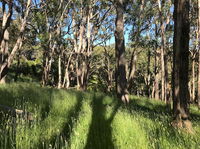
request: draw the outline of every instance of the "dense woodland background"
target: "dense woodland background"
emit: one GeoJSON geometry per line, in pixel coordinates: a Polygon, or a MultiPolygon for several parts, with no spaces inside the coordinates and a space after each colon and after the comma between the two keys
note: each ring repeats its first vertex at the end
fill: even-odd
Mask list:
{"type": "Polygon", "coordinates": [[[76,89],[84,91],[94,91],[103,92],[110,95],[114,95],[128,105],[130,95],[145,96],[156,100],[160,100],[172,106],[173,114],[174,126],[182,127],[192,131],[192,126],[190,120],[189,105],[193,104],[200,107],[200,17],[200,0],[151,0],[147,1],[143,0],[0,0],[0,9],[0,81],[2,84],[16,82],[36,82],[41,84],[41,86],[49,86],[57,88],[72,89],[76,89]]]}

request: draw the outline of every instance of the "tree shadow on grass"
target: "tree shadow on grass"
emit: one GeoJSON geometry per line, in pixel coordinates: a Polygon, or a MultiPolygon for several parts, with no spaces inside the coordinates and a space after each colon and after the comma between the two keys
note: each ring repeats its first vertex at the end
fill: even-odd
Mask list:
{"type": "Polygon", "coordinates": [[[102,95],[98,96],[100,95],[95,94],[93,99],[92,106],[92,121],[89,130],[87,141],[85,148],[86,149],[114,149],[115,147],[112,140],[112,132],[111,123],[120,105],[119,103],[116,103],[114,107],[110,117],[107,120],[106,117],[106,108],[110,105],[103,104],[103,100],[104,96],[102,95]]]}
{"type": "Polygon", "coordinates": [[[199,122],[200,124],[200,114],[194,113],[190,113],[190,118],[191,116],[192,121],[199,122]]]}
{"type": "Polygon", "coordinates": [[[71,91],[74,96],[76,96],[77,102],[75,106],[68,112],[67,120],[64,124],[62,129],[61,127],[61,131],[59,135],[52,136],[50,140],[46,140],[45,142],[41,142],[41,144],[39,146],[44,149],[49,148],[49,144],[51,144],[53,148],[58,149],[62,148],[66,146],[70,138],[72,130],[71,129],[73,128],[74,122],[75,121],[77,120],[81,111],[82,104],[84,95],[83,93],[76,91],[77,92],[71,91]]]}
{"type": "MultiPolygon", "coordinates": [[[[24,102],[28,101],[29,102],[35,104],[39,106],[40,104],[41,110],[40,108],[41,117],[40,121],[42,121],[46,119],[49,115],[52,106],[53,94],[57,94],[60,91],[52,88],[39,88],[38,90],[37,86],[29,86],[17,85],[15,89],[9,90],[6,88],[0,88],[0,104],[11,106],[16,106],[15,104],[15,100],[19,100],[17,101],[19,105],[19,106],[23,106],[24,102]]],[[[63,124],[63,128],[61,128],[61,133],[56,135],[52,136],[50,140],[48,140],[37,142],[33,142],[33,146],[36,148],[40,148],[44,149],[49,148],[49,144],[50,144],[55,148],[60,148],[65,145],[64,143],[69,140],[71,134],[71,130],[73,123],[78,117],[81,109],[84,93],[76,91],[71,90],[70,93],[71,94],[76,97],[77,102],[76,103],[68,112],[66,116],[67,116],[67,121],[63,124]]],[[[5,125],[5,122],[1,121],[0,125],[5,125]]],[[[8,140],[11,136],[12,135],[7,135],[8,140]]],[[[63,99],[62,94],[61,94],[59,98],[63,99]]],[[[16,145],[16,142],[11,143],[16,145]]],[[[7,141],[8,143],[6,144],[12,144],[7,141]]],[[[1,138],[5,136],[4,134],[4,136],[0,136],[1,138]]],[[[15,135],[15,132],[12,134],[15,135]]]]}
{"type": "MultiPolygon", "coordinates": [[[[157,141],[155,140],[160,140],[163,136],[166,137],[170,144],[174,144],[175,146],[179,144],[185,144],[183,145],[187,148],[191,148],[190,143],[188,143],[184,140],[186,140],[185,136],[176,129],[171,125],[172,119],[172,111],[168,105],[162,104],[154,104],[150,102],[152,101],[134,100],[133,99],[127,107],[128,111],[130,111],[131,114],[134,114],[135,111],[139,116],[147,118],[153,121],[151,122],[156,125],[152,126],[148,126],[148,122],[146,126],[146,124],[144,124],[143,128],[147,134],[152,145],[153,144],[154,144],[156,148],[163,148],[162,145],[161,141],[157,141]],[[152,137],[154,141],[153,143],[152,141],[152,137]]],[[[199,119],[200,115],[191,113],[191,116],[192,122],[200,120],[199,119]]]]}
{"type": "MultiPolygon", "coordinates": [[[[150,101],[152,100],[147,100],[143,101],[145,100],[135,99],[137,100],[131,100],[129,105],[127,107],[129,110],[130,111],[142,112],[145,115],[149,117],[147,118],[154,119],[161,119],[165,118],[162,116],[167,116],[171,117],[172,120],[172,114],[173,116],[172,110],[170,106],[171,105],[163,104],[154,104],[150,101]]],[[[200,123],[200,114],[194,113],[190,113],[190,116],[191,120],[196,122],[199,121],[200,123]]]]}
{"type": "Polygon", "coordinates": [[[129,111],[142,112],[142,114],[146,115],[148,118],[153,119],[162,119],[163,117],[163,115],[171,115],[172,113],[170,107],[167,105],[161,104],[163,105],[158,104],[154,104],[149,101],[145,101],[141,100],[137,99],[139,100],[131,100],[129,104],[128,103],[127,107],[129,110],[129,111]]]}

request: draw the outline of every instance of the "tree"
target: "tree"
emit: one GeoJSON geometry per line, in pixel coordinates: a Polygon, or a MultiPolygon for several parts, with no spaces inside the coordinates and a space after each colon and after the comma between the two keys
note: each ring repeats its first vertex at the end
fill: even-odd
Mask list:
{"type": "Polygon", "coordinates": [[[108,22],[108,15],[111,9],[111,5],[107,2],[103,0],[99,1],[93,0],[89,1],[85,1],[81,0],[83,1],[77,1],[76,5],[73,6],[72,19],[73,40],[74,52],[74,56],[76,57],[75,61],[77,84],[77,88],[82,90],[86,90],[87,88],[91,72],[91,66],[94,48],[96,46],[95,43],[97,43],[101,40],[101,36],[105,37],[105,39],[103,39],[103,43],[106,38],[104,34],[101,33],[106,31],[102,31],[102,24],[105,24],[106,19],[108,22]]]}
{"type": "Polygon", "coordinates": [[[10,25],[11,20],[13,12],[13,7],[15,6],[15,2],[13,1],[7,2],[3,1],[3,18],[1,34],[0,40],[1,48],[1,52],[0,54],[2,58],[0,61],[0,82],[4,79],[8,72],[8,70],[10,67],[12,63],[17,51],[22,47],[22,44],[24,36],[24,32],[27,24],[28,18],[30,12],[31,6],[31,0],[28,0],[26,4],[26,7],[22,2],[21,7],[22,8],[19,8],[21,12],[21,22],[20,31],[17,39],[11,52],[9,54],[8,50],[8,46],[9,36],[8,30],[7,30],[10,25]],[[6,3],[8,6],[8,13],[6,10],[6,3]],[[25,7],[25,9],[23,8],[25,7]]]}
{"type": "Polygon", "coordinates": [[[188,102],[189,98],[188,81],[188,77],[189,55],[189,34],[190,30],[189,15],[189,0],[178,0],[174,1],[174,3],[175,8],[174,9],[174,34],[173,53],[174,51],[173,60],[173,111],[174,117],[175,119],[173,124],[174,124],[179,127],[185,128],[189,130],[192,128],[191,123],[189,120],[189,113],[188,102]]]}
{"type": "MultiPolygon", "coordinates": [[[[198,61],[198,105],[200,109],[200,40],[198,39],[198,56],[199,54],[198,61]]],[[[200,0],[198,0],[198,38],[200,37],[200,0]]]]}
{"type": "Polygon", "coordinates": [[[167,63],[166,52],[167,54],[166,47],[166,38],[165,34],[166,30],[165,25],[166,23],[166,27],[170,22],[170,8],[166,8],[169,10],[165,10],[164,7],[167,4],[165,3],[170,3],[168,4],[170,7],[171,3],[171,0],[168,1],[158,0],[159,16],[160,23],[161,39],[161,48],[160,46],[161,52],[160,51],[161,55],[161,100],[165,101],[166,103],[169,99],[168,98],[167,92],[168,76],[167,63]],[[163,15],[166,13],[167,13],[167,16],[163,15]],[[166,22],[165,20],[166,17],[166,22]]]}
{"type": "Polygon", "coordinates": [[[125,1],[123,0],[115,0],[116,14],[116,19],[115,23],[116,27],[115,34],[115,42],[116,60],[116,74],[115,78],[116,82],[116,89],[118,98],[122,100],[123,102],[127,102],[128,104],[129,100],[127,86],[126,71],[126,67],[125,50],[124,33],[124,17],[125,1]]]}
{"type": "Polygon", "coordinates": [[[191,75],[189,81],[189,85],[190,99],[190,103],[194,103],[196,98],[196,76],[197,78],[196,69],[196,63],[198,51],[198,42],[199,38],[198,35],[198,17],[197,12],[198,8],[198,2],[196,1],[191,1],[190,6],[190,42],[191,40],[190,47],[190,59],[191,66],[189,68],[191,75]]]}

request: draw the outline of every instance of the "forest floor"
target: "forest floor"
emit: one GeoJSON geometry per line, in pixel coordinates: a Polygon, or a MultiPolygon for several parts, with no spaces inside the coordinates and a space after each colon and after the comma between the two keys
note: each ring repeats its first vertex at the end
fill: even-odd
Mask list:
{"type": "Polygon", "coordinates": [[[63,148],[76,149],[152,149],[196,149],[200,148],[200,112],[195,106],[191,106],[191,118],[195,132],[194,134],[189,134],[183,130],[173,128],[171,125],[171,113],[170,107],[166,106],[164,103],[142,97],[131,96],[131,101],[129,105],[123,105],[119,104],[115,97],[108,96],[102,93],[92,92],[82,92],[71,90],[60,90],[47,87],[43,88],[36,84],[17,83],[15,84],[0,85],[0,104],[30,112],[32,113],[33,119],[32,121],[20,118],[15,118],[6,114],[1,114],[0,129],[0,148],[3,149],[15,148],[20,149],[35,149],[39,148],[44,149],[59,149],[63,148]]]}

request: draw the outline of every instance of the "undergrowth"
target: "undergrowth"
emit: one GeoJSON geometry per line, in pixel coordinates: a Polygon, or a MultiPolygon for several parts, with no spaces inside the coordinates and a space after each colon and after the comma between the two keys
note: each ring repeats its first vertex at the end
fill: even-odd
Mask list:
{"type": "Polygon", "coordinates": [[[13,84],[1,85],[0,88],[0,104],[30,112],[33,114],[33,120],[29,121],[24,119],[11,116],[5,113],[1,114],[0,133],[0,149],[7,149],[15,148],[20,149],[71,149],[149,149],[153,148],[158,149],[196,149],[200,148],[200,113],[195,106],[191,106],[191,117],[195,133],[193,134],[189,134],[181,130],[176,129],[171,126],[171,110],[164,103],[145,98],[133,96],[132,95],[130,105],[122,105],[117,101],[115,97],[108,96],[104,94],[95,92],[82,92],[71,90],[59,90],[46,87],[44,88],[36,84],[12,83],[13,84]]]}

